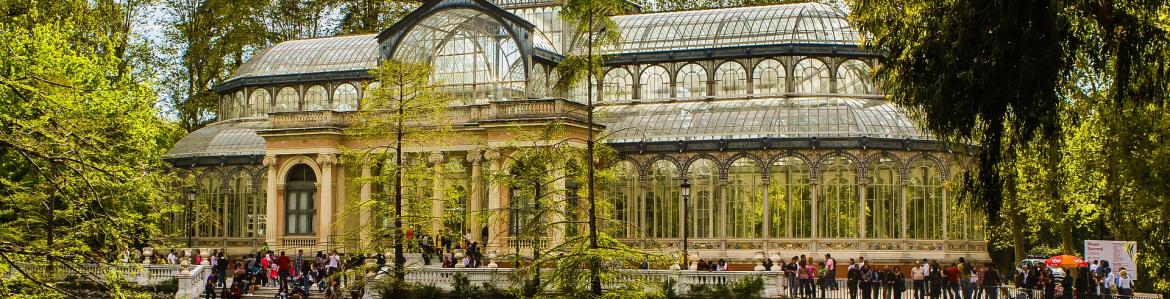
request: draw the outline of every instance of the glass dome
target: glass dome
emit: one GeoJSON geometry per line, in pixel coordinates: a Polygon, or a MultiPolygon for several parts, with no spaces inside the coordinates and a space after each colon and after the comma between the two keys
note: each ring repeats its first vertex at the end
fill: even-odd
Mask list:
{"type": "Polygon", "coordinates": [[[599,122],[605,125],[610,133],[608,142],[619,143],[623,142],[695,140],[742,139],[767,137],[776,138],[822,137],[856,137],[933,139],[916,127],[904,110],[889,102],[878,99],[832,97],[797,97],[716,101],[691,101],[668,103],[643,103],[635,105],[615,105],[598,107],[599,122]]]}
{"type": "Polygon", "coordinates": [[[265,151],[265,140],[256,134],[257,130],[268,128],[268,122],[264,120],[256,120],[235,120],[220,122],[208,125],[189,134],[176,143],[163,157],[170,159],[215,156],[236,156],[263,155],[265,151]]]}
{"type": "Polygon", "coordinates": [[[613,54],[667,51],[761,45],[794,44],[857,45],[860,39],[859,33],[848,21],[845,13],[830,6],[818,3],[793,4],[717,9],[618,16],[613,18],[621,32],[622,40],[618,49],[609,52],[613,54]]]}

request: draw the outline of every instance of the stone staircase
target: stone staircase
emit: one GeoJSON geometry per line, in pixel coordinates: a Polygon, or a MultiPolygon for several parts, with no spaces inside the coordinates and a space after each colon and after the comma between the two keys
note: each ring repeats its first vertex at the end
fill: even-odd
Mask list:
{"type": "MultiPolygon", "coordinates": [[[[243,298],[257,298],[255,299],[264,298],[276,298],[279,288],[275,287],[260,287],[255,290],[253,294],[243,296],[243,298]]],[[[314,299],[325,299],[325,294],[320,292],[314,287],[310,289],[310,296],[307,298],[314,299]]],[[[296,298],[291,296],[287,298],[296,298]]]]}

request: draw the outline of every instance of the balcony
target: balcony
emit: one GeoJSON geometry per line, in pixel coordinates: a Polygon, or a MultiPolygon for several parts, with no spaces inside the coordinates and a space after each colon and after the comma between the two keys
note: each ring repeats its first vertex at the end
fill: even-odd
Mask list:
{"type": "MultiPolygon", "coordinates": [[[[450,107],[447,112],[451,119],[451,124],[458,126],[476,126],[482,123],[497,122],[544,121],[557,119],[575,121],[584,123],[587,119],[587,107],[583,104],[562,99],[527,99],[525,100],[502,101],[483,104],[450,107]]],[[[339,129],[345,128],[355,121],[360,112],[341,112],[325,110],[317,111],[269,112],[270,124],[270,129],[265,131],[275,131],[297,129],[309,129],[316,128],[339,129]]]]}

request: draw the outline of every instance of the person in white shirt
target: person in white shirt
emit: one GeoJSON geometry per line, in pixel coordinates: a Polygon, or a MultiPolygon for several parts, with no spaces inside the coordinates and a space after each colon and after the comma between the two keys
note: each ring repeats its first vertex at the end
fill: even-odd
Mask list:
{"type": "Polygon", "coordinates": [[[1133,297],[1133,292],[1132,288],[1133,284],[1133,277],[1129,275],[1127,269],[1122,266],[1119,270],[1119,274],[1115,275],[1111,274],[1113,276],[1109,282],[1112,286],[1117,289],[1118,295],[1126,297],[1133,297]]]}
{"type": "Polygon", "coordinates": [[[173,265],[178,264],[178,257],[173,249],[172,249],[168,255],[167,258],[168,263],[173,265]]]}
{"type": "Polygon", "coordinates": [[[337,252],[336,250],[333,250],[329,256],[329,260],[327,265],[328,273],[331,274],[335,272],[339,266],[340,262],[340,257],[337,252]]]}

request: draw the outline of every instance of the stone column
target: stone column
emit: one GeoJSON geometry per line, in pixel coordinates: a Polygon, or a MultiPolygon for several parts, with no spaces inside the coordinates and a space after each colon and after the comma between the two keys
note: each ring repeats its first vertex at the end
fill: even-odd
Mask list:
{"type": "MultiPolygon", "coordinates": [[[[503,247],[504,243],[502,238],[500,238],[507,218],[500,216],[502,206],[501,185],[497,182],[490,180],[488,182],[488,200],[489,210],[487,220],[489,228],[489,240],[485,240],[485,243],[490,244],[492,248],[499,248],[503,247]],[[505,221],[497,221],[503,219],[505,221]]],[[[502,166],[499,160],[501,158],[499,153],[493,150],[489,150],[484,153],[483,158],[489,162],[489,174],[498,173],[502,166]]]]}
{"type": "Polygon", "coordinates": [[[472,237],[473,241],[486,245],[485,241],[482,236],[482,225],[479,218],[486,214],[482,211],[484,207],[482,205],[482,181],[481,156],[479,150],[472,150],[467,153],[465,160],[471,164],[471,174],[468,201],[468,209],[469,215],[466,227],[472,228],[472,237]]]}
{"type": "Polygon", "coordinates": [[[858,186],[859,190],[858,194],[860,195],[859,200],[859,228],[860,228],[858,236],[862,239],[867,239],[867,219],[866,214],[867,194],[868,190],[867,189],[869,182],[869,178],[860,178],[858,186]]]}
{"type": "MultiPolygon", "coordinates": [[[[431,215],[433,220],[431,222],[431,232],[436,233],[444,228],[444,199],[443,164],[445,160],[444,154],[440,152],[433,152],[428,157],[428,161],[432,166],[433,175],[432,176],[432,208],[431,215]]],[[[462,236],[466,232],[455,232],[458,236],[462,236]]]]}
{"type": "Polygon", "coordinates": [[[334,211],[333,202],[333,185],[334,181],[333,174],[333,169],[336,163],[336,155],[331,153],[326,154],[317,154],[316,162],[321,170],[321,176],[318,181],[319,183],[319,209],[317,213],[320,221],[318,225],[318,244],[324,244],[329,242],[333,233],[333,215],[334,211]]]}
{"type": "Polygon", "coordinates": [[[364,161],[361,167],[363,183],[360,190],[359,213],[359,234],[361,245],[368,245],[370,241],[370,230],[372,229],[370,221],[371,217],[371,211],[369,208],[372,195],[372,186],[369,180],[371,176],[371,170],[368,161],[364,161]]]}
{"type": "Polygon", "coordinates": [[[278,178],[279,164],[276,155],[266,155],[262,162],[267,168],[266,201],[266,210],[264,223],[265,227],[262,233],[265,235],[265,242],[271,247],[275,247],[277,240],[277,232],[279,232],[276,221],[278,216],[277,213],[278,193],[283,192],[282,188],[278,188],[278,178]]]}

